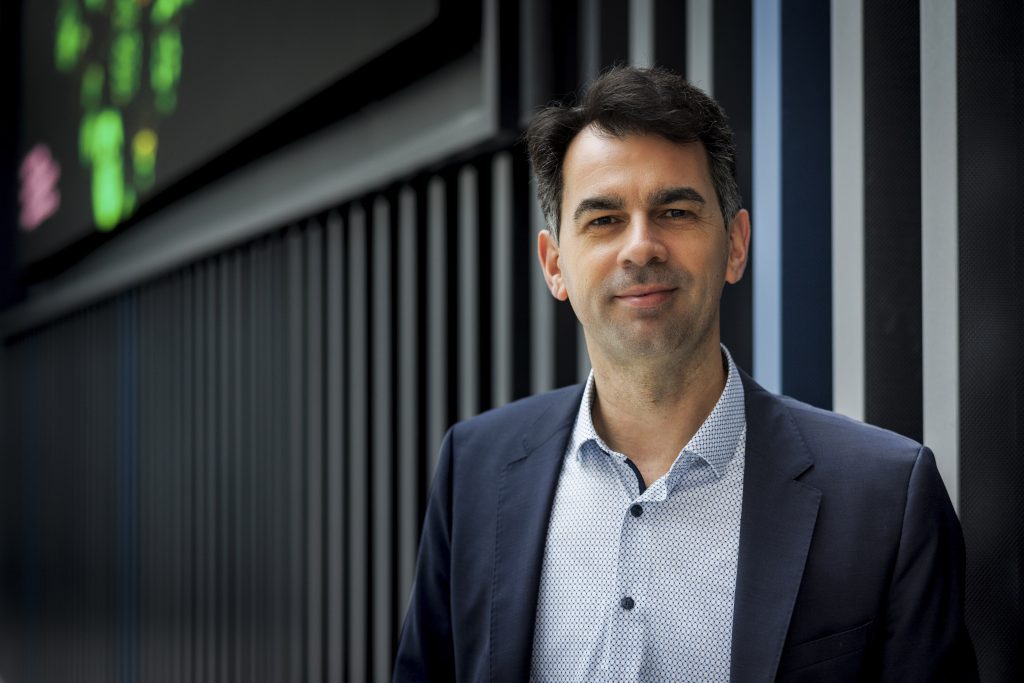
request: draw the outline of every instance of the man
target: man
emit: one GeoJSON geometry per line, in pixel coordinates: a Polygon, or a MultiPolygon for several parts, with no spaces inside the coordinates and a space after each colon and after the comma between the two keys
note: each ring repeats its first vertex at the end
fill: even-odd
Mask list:
{"type": "Polygon", "coordinates": [[[741,279],[749,255],[750,221],[736,190],[733,138],[718,104],[668,71],[619,68],[600,76],[577,107],[552,106],[539,113],[526,134],[547,228],[538,237],[538,255],[548,287],[556,299],[569,301],[583,328],[593,368],[588,383],[517,402],[455,426],[445,438],[425,520],[415,583],[396,661],[395,681],[737,681],[970,680],[976,678],[973,652],[963,622],[963,547],[961,531],[929,450],[905,438],[767,392],[736,367],[719,338],[719,299],[724,285],[741,279]]]}

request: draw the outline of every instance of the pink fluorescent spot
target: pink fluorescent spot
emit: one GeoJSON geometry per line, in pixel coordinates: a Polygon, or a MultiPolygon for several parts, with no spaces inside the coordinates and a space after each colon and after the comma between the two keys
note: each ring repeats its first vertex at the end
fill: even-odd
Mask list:
{"type": "Polygon", "coordinates": [[[34,146],[22,161],[19,170],[21,185],[19,192],[20,207],[19,222],[22,231],[33,231],[60,208],[60,193],[58,187],[60,176],[60,165],[54,160],[48,147],[41,143],[34,146]]]}

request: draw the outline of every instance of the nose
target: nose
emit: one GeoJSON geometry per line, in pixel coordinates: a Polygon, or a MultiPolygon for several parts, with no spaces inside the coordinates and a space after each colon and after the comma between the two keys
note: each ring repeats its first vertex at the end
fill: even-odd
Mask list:
{"type": "Polygon", "coordinates": [[[627,228],[624,232],[625,241],[619,253],[619,262],[621,266],[645,266],[651,263],[665,262],[667,258],[667,250],[657,230],[657,226],[653,225],[646,215],[631,217],[627,228]]]}

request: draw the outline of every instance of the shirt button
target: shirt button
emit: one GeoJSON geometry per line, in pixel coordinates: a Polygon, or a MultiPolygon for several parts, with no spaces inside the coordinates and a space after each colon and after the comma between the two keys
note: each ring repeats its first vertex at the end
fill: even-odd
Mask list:
{"type": "Polygon", "coordinates": [[[620,599],[620,605],[623,609],[630,610],[636,605],[632,597],[627,596],[620,599]]]}
{"type": "Polygon", "coordinates": [[[630,513],[635,517],[640,517],[643,513],[643,509],[642,505],[638,504],[633,504],[629,509],[630,513]]]}

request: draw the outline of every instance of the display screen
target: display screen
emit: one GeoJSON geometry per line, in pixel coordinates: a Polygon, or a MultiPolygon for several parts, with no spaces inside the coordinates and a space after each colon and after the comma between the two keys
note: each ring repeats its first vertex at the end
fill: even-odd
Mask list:
{"type": "Polygon", "coordinates": [[[440,0],[375,0],[371,2],[316,0],[32,0],[23,4],[18,199],[19,259],[22,265],[50,255],[90,233],[115,231],[155,194],[319,92],[430,25],[438,16],[440,0]]]}

